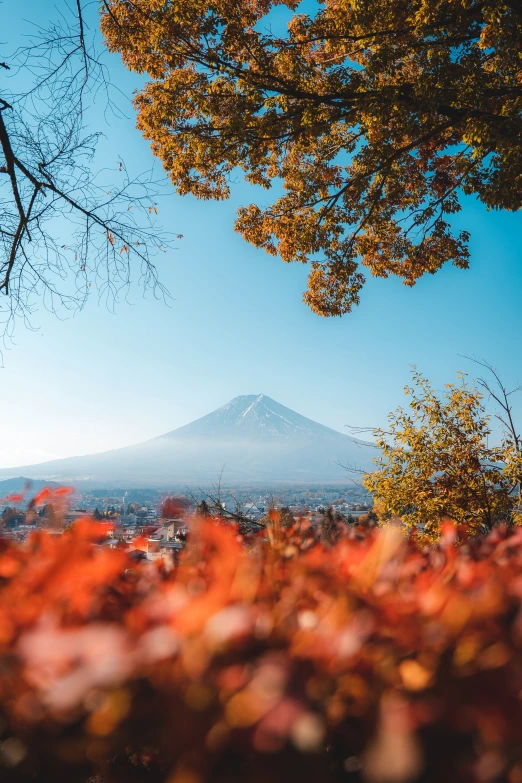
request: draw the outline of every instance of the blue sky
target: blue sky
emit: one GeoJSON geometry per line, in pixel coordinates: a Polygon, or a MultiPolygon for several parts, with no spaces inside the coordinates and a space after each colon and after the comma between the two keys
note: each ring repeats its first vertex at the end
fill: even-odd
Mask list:
{"type": "MultiPolygon", "coordinates": [[[[520,242],[522,219],[519,214],[491,213],[469,199],[457,222],[471,231],[471,270],[461,271],[448,267],[409,290],[396,280],[369,280],[359,309],[341,319],[323,319],[311,313],[300,300],[308,277],[306,267],[285,264],[249,246],[232,230],[236,207],[253,200],[253,190],[239,180],[228,203],[202,202],[172,194],[161,202],[161,220],[168,229],[185,235],[176,249],[158,259],[160,276],[174,298],[169,307],[133,288],[129,303],[120,303],[114,316],[97,303],[95,295],[83,311],[63,322],[42,311],[35,316],[36,332],[19,326],[12,349],[4,352],[4,367],[0,371],[0,401],[4,412],[0,443],[0,466],[6,467],[126,445],[161,434],[208,412],[237,395],[263,392],[303,414],[343,432],[344,425],[383,425],[387,413],[405,400],[401,391],[409,376],[409,364],[416,364],[439,387],[455,378],[456,370],[476,370],[458,354],[476,354],[495,364],[509,385],[522,381],[520,338],[522,330],[520,242]]],[[[106,124],[100,109],[89,114],[91,129],[105,132],[98,158],[100,165],[115,164],[117,154],[140,170],[152,165],[151,153],[135,127],[131,107],[126,119],[106,124]]],[[[113,78],[128,97],[137,81],[113,57],[108,60],[113,78]]],[[[32,0],[23,0],[24,17],[34,19],[52,11],[51,6],[32,0]]],[[[0,29],[23,28],[23,19],[12,20],[12,3],[0,6],[0,29]]]]}

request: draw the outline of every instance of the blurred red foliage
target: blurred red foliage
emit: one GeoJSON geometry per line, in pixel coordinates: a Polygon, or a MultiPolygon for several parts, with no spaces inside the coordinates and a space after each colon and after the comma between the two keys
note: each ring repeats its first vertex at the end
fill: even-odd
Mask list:
{"type": "Polygon", "coordinates": [[[347,526],[339,529],[336,544],[323,544],[305,519],[286,529],[273,518],[269,528],[256,536],[242,537],[229,525],[200,518],[179,563],[170,569],[161,561],[135,563],[124,550],[99,546],[105,535],[105,525],[82,521],[61,536],[37,532],[23,546],[0,540],[0,778],[2,782],[159,781],[185,783],[374,781],[378,783],[522,781],[522,529],[502,530],[455,545],[455,529],[445,525],[440,544],[423,550],[394,527],[347,526]]]}
{"type": "Polygon", "coordinates": [[[174,518],[182,516],[187,511],[189,504],[185,498],[180,498],[173,496],[168,496],[163,500],[161,508],[161,516],[165,518],[174,518]]]}

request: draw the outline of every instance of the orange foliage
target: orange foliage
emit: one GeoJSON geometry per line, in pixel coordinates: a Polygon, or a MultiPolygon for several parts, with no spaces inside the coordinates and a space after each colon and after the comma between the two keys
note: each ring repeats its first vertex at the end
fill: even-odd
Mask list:
{"type": "Polygon", "coordinates": [[[321,544],[307,519],[287,529],[273,519],[268,533],[243,538],[229,525],[200,518],[178,565],[170,569],[160,560],[135,563],[124,550],[101,547],[107,526],[82,520],[61,536],[38,532],[23,545],[0,541],[0,758],[2,781],[195,781],[357,781],[516,781],[522,779],[522,529],[500,529],[455,546],[455,529],[445,523],[439,545],[424,550],[394,527],[343,526],[334,545],[321,544]]]}
{"type": "Polygon", "coordinates": [[[461,194],[473,195],[490,209],[520,210],[521,137],[521,3],[467,0],[327,0],[305,3],[294,0],[105,0],[100,4],[102,31],[109,49],[119,53],[126,67],[144,76],[136,98],[137,124],[180,194],[215,200],[229,199],[238,171],[251,184],[270,192],[239,208],[235,228],[249,243],[287,262],[310,263],[311,269],[304,301],[321,316],[340,316],[358,305],[367,274],[383,278],[396,276],[411,287],[424,275],[433,274],[449,262],[464,270],[470,264],[469,231],[455,227],[453,216],[461,210],[461,194]]]}

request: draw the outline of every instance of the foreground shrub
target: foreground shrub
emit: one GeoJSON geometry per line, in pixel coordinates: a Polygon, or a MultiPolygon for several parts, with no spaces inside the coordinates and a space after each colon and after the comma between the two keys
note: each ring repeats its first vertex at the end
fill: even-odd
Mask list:
{"type": "Polygon", "coordinates": [[[474,781],[522,782],[522,529],[498,530],[455,547],[453,526],[446,526],[439,545],[423,550],[395,528],[343,527],[334,545],[321,544],[305,520],[285,529],[275,520],[263,536],[241,538],[229,527],[202,518],[177,566],[169,571],[163,563],[134,563],[126,552],[96,545],[105,532],[102,524],[78,523],[62,537],[37,532],[25,546],[0,543],[0,779],[9,783],[21,781],[166,781],[170,783],[315,781],[474,781]]]}

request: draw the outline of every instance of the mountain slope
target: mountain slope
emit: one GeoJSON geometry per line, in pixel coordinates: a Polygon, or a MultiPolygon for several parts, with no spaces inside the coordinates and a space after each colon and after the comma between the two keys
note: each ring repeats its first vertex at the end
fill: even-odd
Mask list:
{"type": "Polygon", "coordinates": [[[257,438],[269,440],[273,438],[286,438],[308,436],[337,436],[342,434],[303,416],[275,401],[265,394],[239,396],[211,413],[173,431],[161,437],[178,437],[193,436],[234,438],[257,438]]]}
{"type": "Polygon", "coordinates": [[[309,483],[347,480],[347,473],[340,465],[357,465],[369,470],[376,451],[371,444],[351,438],[305,417],[262,394],[237,397],[213,412],[166,434],[143,443],[98,454],[56,460],[36,465],[0,470],[0,479],[22,474],[31,478],[102,485],[125,485],[160,486],[177,483],[195,484],[215,481],[223,468],[226,483],[260,481],[299,482],[309,483]]]}

